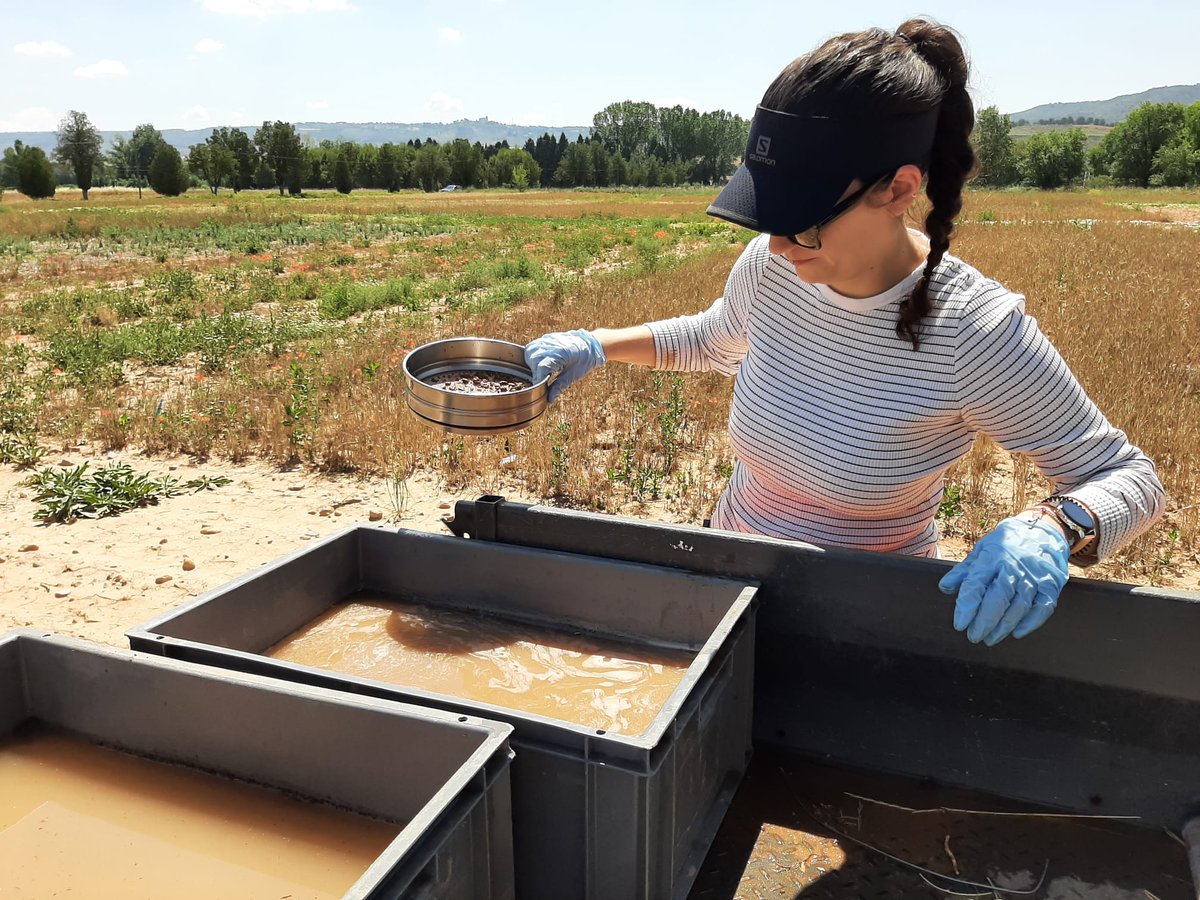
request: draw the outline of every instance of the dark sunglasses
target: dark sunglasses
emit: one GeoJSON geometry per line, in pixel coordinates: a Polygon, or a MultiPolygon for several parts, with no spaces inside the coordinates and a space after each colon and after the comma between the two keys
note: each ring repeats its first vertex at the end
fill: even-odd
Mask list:
{"type": "Polygon", "coordinates": [[[890,181],[895,175],[895,169],[866,182],[864,186],[853,192],[835,205],[829,214],[817,223],[800,233],[780,235],[791,243],[806,249],[817,250],[821,249],[820,231],[849,210],[868,193],[886,180],[890,181]]]}

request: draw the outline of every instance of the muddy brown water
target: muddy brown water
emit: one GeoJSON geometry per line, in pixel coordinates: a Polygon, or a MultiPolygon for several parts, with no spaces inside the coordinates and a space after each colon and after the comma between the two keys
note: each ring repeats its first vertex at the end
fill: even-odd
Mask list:
{"type": "Polygon", "coordinates": [[[1114,820],[1033,816],[1028,813],[1052,812],[978,793],[944,788],[911,779],[831,767],[768,749],[758,749],[687,900],[944,900],[955,895],[1012,900],[1023,897],[1044,900],[1194,900],[1184,848],[1162,831],[1114,820]],[[910,866],[886,857],[880,851],[930,870],[934,887],[910,866]],[[985,885],[982,890],[938,877],[940,873],[985,885]],[[872,802],[879,801],[928,812],[912,812],[872,802]],[[1012,816],[978,815],[979,811],[1020,813],[1012,816]],[[989,879],[999,888],[994,894],[986,886],[989,879]],[[941,811],[942,806],[974,813],[941,811]]]}
{"type": "Polygon", "coordinates": [[[456,370],[430,376],[424,379],[426,383],[449,392],[471,394],[496,394],[513,393],[527,389],[533,385],[531,381],[516,376],[500,373],[471,370],[456,370]]]}
{"type": "Polygon", "coordinates": [[[402,825],[378,821],[190,768],[158,762],[117,751],[37,724],[0,741],[0,896],[39,899],[62,895],[101,900],[151,897],[184,900],[233,897],[248,900],[340,898],[398,834],[402,825]]]}
{"type": "Polygon", "coordinates": [[[612,733],[635,735],[645,731],[682,679],[695,655],[589,635],[579,635],[491,616],[407,602],[377,594],[361,593],[348,598],[264,652],[273,658],[537,714],[612,733]]]}

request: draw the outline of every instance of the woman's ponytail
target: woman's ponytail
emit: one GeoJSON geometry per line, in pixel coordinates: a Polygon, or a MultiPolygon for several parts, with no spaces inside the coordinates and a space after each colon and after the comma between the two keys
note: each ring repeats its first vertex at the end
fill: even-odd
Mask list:
{"type": "MultiPolygon", "coordinates": [[[[780,73],[764,95],[761,106],[780,111],[835,116],[905,116],[939,110],[934,140],[928,159],[901,160],[926,167],[926,192],[932,204],[925,223],[931,246],[928,262],[914,291],[902,304],[895,332],[918,348],[922,319],[931,311],[930,284],[933,273],[948,249],[955,219],[962,208],[962,188],[975,168],[975,156],[968,137],[974,126],[974,107],[966,90],[969,68],[961,43],[951,29],[921,18],[904,22],[894,33],[879,29],[838,35],[796,60],[780,73]]],[[[857,176],[866,179],[878,173],[863,170],[857,176]]]]}
{"type": "Polygon", "coordinates": [[[930,239],[930,252],[922,275],[910,296],[902,303],[896,329],[898,335],[911,341],[915,350],[919,345],[920,323],[931,308],[929,289],[933,272],[948,249],[956,218],[961,210],[963,186],[975,170],[976,159],[969,137],[974,125],[974,107],[967,90],[969,66],[959,41],[950,29],[921,19],[912,19],[897,28],[896,36],[905,42],[929,64],[944,85],[934,140],[928,165],[926,191],[932,205],[925,221],[925,229],[930,239]]]}

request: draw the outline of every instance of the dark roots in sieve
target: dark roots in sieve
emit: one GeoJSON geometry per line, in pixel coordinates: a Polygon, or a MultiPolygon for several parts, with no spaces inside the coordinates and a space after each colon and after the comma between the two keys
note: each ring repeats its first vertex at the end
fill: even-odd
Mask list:
{"type": "Polygon", "coordinates": [[[458,370],[436,374],[424,379],[425,383],[449,392],[468,394],[502,394],[518,392],[530,388],[533,382],[518,376],[500,373],[469,370],[458,370]]]}

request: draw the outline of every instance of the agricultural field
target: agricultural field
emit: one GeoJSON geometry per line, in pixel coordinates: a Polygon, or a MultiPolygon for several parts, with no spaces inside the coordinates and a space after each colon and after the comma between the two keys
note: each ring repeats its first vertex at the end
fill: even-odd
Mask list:
{"type": "Polygon", "coordinates": [[[1084,132],[1086,139],[1086,148],[1090,150],[1094,146],[1098,145],[1105,135],[1112,131],[1114,126],[1106,125],[1042,125],[1030,124],[1028,125],[1014,125],[1010,133],[1014,140],[1019,141],[1026,139],[1033,134],[1054,131],[1061,131],[1076,128],[1084,132]]]}
{"type": "MultiPolygon", "coordinates": [[[[729,268],[751,234],[705,216],[712,191],[610,192],[319,193],[288,199],[267,192],[191,193],[172,200],[125,190],[95,190],[87,204],[67,197],[37,203],[9,192],[0,201],[0,470],[35,481],[6,496],[6,517],[30,523],[36,514],[66,535],[97,527],[94,475],[107,464],[122,496],[163,502],[127,515],[144,523],[164,514],[183,492],[202,492],[211,508],[244,470],[375,487],[388,519],[405,524],[416,499],[496,492],[580,508],[698,523],[710,512],[732,467],[724,429],[732,383],[716,375],[680,376],[611,365],[567,393],[542,419],[523,432],[491,438],[449,436],[422,426],[404,407],[401,361],[409,348],[438,337],[477,334],[524,342],[548,330],[641,322],[701,310],[719,295],[729,268]],[[139,473],[168,470],[168,461],[195,478],[147,482],[139,473]]],[[[1195,276],[1200,250],[1200,192],[1114,190],[1099,192],[974,192],[967,198],[953,252],[1028,297],[1028,306],[1106,414],[1155,459],[1171,497],[1169,514],[1154,532],[1087,575],[1194,588],[1200,564],[1200,291],[1195,276]]],[[[941,517],[947,556],[958,556],[993,523],[1048,490],[1033,466],[984,440],[952,471],[941,517]]]]}

